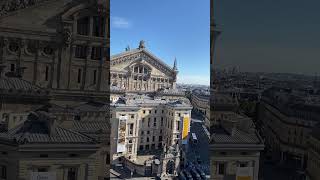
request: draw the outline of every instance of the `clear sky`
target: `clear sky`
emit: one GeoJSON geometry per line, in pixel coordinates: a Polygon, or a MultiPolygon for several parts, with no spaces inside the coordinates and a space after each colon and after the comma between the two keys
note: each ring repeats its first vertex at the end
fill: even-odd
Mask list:
{"type": "Polygon", "coordinates": [[[216,23],[220,25],[223,31],[217,42],[215,51],[217,56],[215,58],[217,67],[222,67],[239,66],[241,71],[285,72],[311,74],[320,73],[320,10],[320,0],[309,0],[305,1],[297,0],[239,0],[234,1],[228,0],[215,0],[214,11],[216,23]]]}
{"type": "Polygon", "coordinates": [[[186,83],[205,84],[209,85],[210,79],[210,11],[209,0],[202,0],[198,1],[192,0],[111,0],[110,3],[111,32],[110,36],[111,40],[111,55],[123,52],[128,44],[131,48],[137,48],[140,40],[144,40],[147,49],[172,67],[176,56],[179,73],[178,76],[178,83],[186,83]]]}

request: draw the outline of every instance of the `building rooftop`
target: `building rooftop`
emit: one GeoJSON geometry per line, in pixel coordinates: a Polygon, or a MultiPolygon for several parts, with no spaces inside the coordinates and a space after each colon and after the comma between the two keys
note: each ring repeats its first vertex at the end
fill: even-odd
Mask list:
{"type": "Polygon", "coordinates": [[[29,114],[28,119],[22,124],[8,131],[9,132],[0,133],[0,139],[2,139],[14,142],[18,144],[57,144],[55,143],[63,144],[67,143],[68,144],[95,144],[96,142],[94,139],[88,136],[81,133],[63,128],[56,124],[54,119],[49,115],[45,112],[34,112],[29,114]]]}
{"type": "Polygon", "coordinates": [[[163,98],[156,96],[152,96],[145,94],[128,94],[125,96],[121,96],[116,102],[112,103],[111,102],[111,106],[125,107],[126,106],[153,106],[164,105],[168,105],[176,107],[191,107],[190,102],[187,98],[181,98],[173,99],[163,98]]]}

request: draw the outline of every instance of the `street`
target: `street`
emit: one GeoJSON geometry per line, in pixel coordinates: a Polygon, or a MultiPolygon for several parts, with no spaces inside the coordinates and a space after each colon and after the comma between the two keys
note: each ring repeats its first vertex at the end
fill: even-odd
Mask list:
{"type": "Polygon", "coordinates": [[[209,147],[209,138],[205,131],[203,124],[203,117],[197,113],[193,113],[192,116],[190,131],[190,137],[192,133],[196,134],[198,140],[197,144],[192,144],[189,140],[188,147],[188,151],[187,156],[188,162],[190,162],[194,165],[198,166],[201,170],[202,169],[208,176],[210,172],[210,168],[209,147]]]}

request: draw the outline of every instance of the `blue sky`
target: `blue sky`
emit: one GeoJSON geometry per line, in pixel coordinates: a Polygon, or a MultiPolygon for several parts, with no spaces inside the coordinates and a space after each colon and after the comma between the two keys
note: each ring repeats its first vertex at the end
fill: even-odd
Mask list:
{"type": "Polygon", "coordinates": [[[205,84],[209,85],[210,77],[210,12],[209,0],[193,1],[195,0],[111,0],[110,3],[111,32],[110,36],[111,40],[111,55],[123,52],[128,44],[131,48],[137,48],[140,40],[144,40],[148,50],[172,67],[174,60],[176,56],[179,73],[178,76],[178,83],[186,83],[205,84]]]}
{"type": "Polygon", "coordinates": [[[297,73],[314,75],[316,73],[320,73],[319,66],[320,68],[320,25],[319,21],[320,13],[319,9],[320,5],[320,0],[310,0],[306,1],[296,0],[244,0],[240,1],[222,0],[215,0],[215,10],[214,15],[217,24],[220,24],[222,31],[222,35],[218,38],[215,51],[216,55],[215,60],[216,67],[226,67],[239,66],[242,71],[286,72],[291,73],[297,73]]]}

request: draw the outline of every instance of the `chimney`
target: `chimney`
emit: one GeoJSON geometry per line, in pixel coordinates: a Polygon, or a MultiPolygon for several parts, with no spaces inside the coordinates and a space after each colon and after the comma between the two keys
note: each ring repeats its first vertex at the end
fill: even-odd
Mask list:
{"type": "Polygon", "coordinates": [[[237,128],[237,121],[231,120],[225,120],[221,121],[221,126],[232,136],[236,135],[235,134],[235,132],[237,128]]]}
{"type": "Polygon", "coordinates": [[[55,116],[44,111],[39,111],[37,112],[38,118],[39,121],[43,121],[45,123],[49,136],[54,136],[56,132],[56,118],[55,116]]]}

